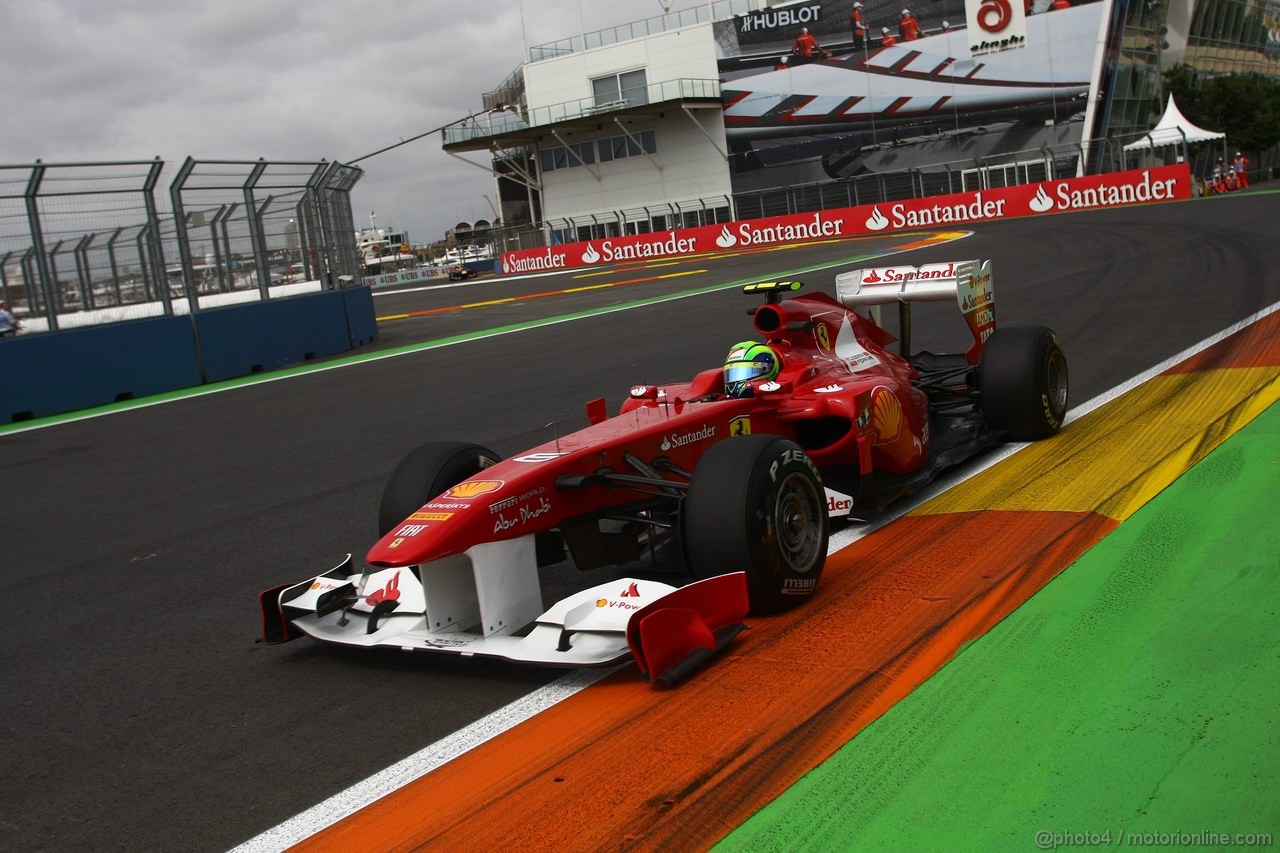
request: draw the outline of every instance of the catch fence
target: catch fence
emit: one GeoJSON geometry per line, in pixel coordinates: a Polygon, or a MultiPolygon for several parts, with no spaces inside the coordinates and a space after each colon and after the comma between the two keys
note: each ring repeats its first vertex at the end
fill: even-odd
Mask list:
{"type": "MultiPolygon", "coordinates": [[[[733,221],[884,203],[1075,177],[1078,173],[1103,174],[1188,160],[1198,192],[1211,174],[1216,160],[1225,153],[1221,142],[1159,148],[1152,152],[1124,151],[1124,145],[1142,138],[1142,134],[1081,142],[1066,142],[1017,151],[992,153],[977,133],[962,139],[939,140],[939,152],[950,150],[952,157],[909,168],[886,168],[901,149],[895,142],[860,150],[857,155],[868,168],[847,177],[739,192],[734,194],[568,217],[550,217],[540,225],[514,226],[494,233],[495,250],[508,251],[733,221]]],[[[1280,163],[1280,146],[1274,146],[1251,157],[1250,176],[1252,181],[1269,180],[1280,163]]]]}
{"type": "Polygon", "coordinates": [[[146,161],[0,165],[0,301],[8,302],[27,334],[157,316],[190,313],[222,305],[335,289],[360,278],[349,192],[364,172],[356,166],[326,162],[185,160],[169,180],[167,195],[160,191],[167,165],[158,159],[146,161]]]}

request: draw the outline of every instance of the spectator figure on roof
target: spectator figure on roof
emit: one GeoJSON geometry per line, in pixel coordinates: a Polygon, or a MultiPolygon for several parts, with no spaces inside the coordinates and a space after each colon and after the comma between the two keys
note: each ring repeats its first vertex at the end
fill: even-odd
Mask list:
{"type": "Polygon", "coordinates": [[[862,16],[862,10],[863,6],[862,2],[854,2],[850,17],[850,23],[853,45],[854,50],[865,50],[866,31],[864,22],[862,16]]]}
{"type": "Polygon", "coordinates": [[[817,41],[809,32],[808,28],[802,28],[801,33],[793,43],[792,52],[796,64],[813,61],[819,48],[817,41]]]}
{"type": "Polygon", "coordinates": [[[911,15],[909,9],[904,8],[899,23],[899,32],[900,36],[903,41],[910,41],[918,39],[920,35],[919,23],[915,17],[911,15]]]}
{"type": "Polygon", "coordinates": [[[882,40],[881,47],[887,47],[896,45],[898,42],[897,38],[893,36],[888,27],[882,27],[882,40]]]}

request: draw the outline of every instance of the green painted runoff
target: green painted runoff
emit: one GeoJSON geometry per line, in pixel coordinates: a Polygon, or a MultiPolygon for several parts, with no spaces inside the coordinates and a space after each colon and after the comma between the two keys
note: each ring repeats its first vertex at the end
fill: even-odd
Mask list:
{"type": "Polygon", "coordinates": [[[833,850],[1030,850],[1074,847],[1245,846],[1235,834],[1270,833],[1269,847],[1280,843],[1280,528],[1280,406],[1272,406],[1180,478],[1037,594],[828,760],[720,842],[718,851],[833,850]]]}

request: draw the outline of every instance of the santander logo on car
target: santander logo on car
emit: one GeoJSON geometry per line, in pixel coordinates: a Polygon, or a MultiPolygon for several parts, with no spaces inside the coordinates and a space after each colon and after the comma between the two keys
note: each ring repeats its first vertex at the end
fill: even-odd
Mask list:
{"type": "Polygon", "coordinates": [[[919,280],[950,279],[956,277],[956,271],[954,262],[945,264],[925,265],[919,268],[911,266],[877,268],[866,271],[861,279],[861,284],[872,284],[885,282],[896,283],[919,280]]]}

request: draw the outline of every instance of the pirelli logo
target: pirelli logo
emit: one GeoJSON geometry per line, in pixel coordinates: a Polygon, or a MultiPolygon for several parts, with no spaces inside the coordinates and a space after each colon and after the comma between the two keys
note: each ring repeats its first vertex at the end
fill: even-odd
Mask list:
{"type": "Polygon", "coordinates": [[[408,521],[426,521],[441,522],[449,519],[455,514],[451,512],[417,512],[408,517],[408,521]]]}

